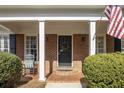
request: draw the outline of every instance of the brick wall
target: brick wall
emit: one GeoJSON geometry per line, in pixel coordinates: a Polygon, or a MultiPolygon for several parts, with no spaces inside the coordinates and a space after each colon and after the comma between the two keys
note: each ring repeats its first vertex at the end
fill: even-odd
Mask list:
{"type": "MultiPolygon", "coordinates": [[[[74,56],[73,61],[73,71],[82,71],[82,63],[85,57],[88,56],[89,47],[88,38],[89,38],[87,34],[74,34],[72,40],[73,38],[73,46],[74,44],[73,49],[73,58],[74,56]]],[[[50,74],[51,72],[56,71],[57,71],[57,34],[46,34],[45,47],[45,72],[46,76],[50,74]]]]}
{"type": "Polygon", "coordinates": [[[74,34],[73,37],[73,61],[74,65],[73,63],[74,69],[74,70],[78,71],[82,71],[82,63],[85,57],[87,57],[89,54],[89,41],[88,37],[89,39],[88,34],[74,34]]]}
{"type": "MultiPolygon", "coordinates": [[[[89,46],[89,41],[88,37],[89,38],[87,34],[74,34],[73,37],[73,71],[80,71],[78,72],[82,71],[82,63],[85,57],[88,56],[89,46]]],[[[55,34],[47,34],[46,37],[46,46],[45,53],[46,59],[45,57],[46,62],[45,60],[45,66],[46,74],[47,76],[50,72],[55,71],[57,71],[57,35],[55,34]]]]}
{"type": "Polygon", "coordinates": [[[57,35],[55,34],[47,34],[46,36],[46,40],[45,45],[46,43],[45,49],[46,47],[45,52],[45,58],[46,62],[45,60],[46,74],[52,73],[51,72],[56,70],[57,66],[56,62],[57,64],[57,35]]]}
{"type": "Polygon", "coordinates": [[[106,52],[109,53],[114,52],[114,38],[112,36],[106,35],[106,52]]]}
{"type": "Polygon", "coordinates": [[[24,34],[16,34],[16,55],[22,59],[20,60],[24,60],[24,34]]]}

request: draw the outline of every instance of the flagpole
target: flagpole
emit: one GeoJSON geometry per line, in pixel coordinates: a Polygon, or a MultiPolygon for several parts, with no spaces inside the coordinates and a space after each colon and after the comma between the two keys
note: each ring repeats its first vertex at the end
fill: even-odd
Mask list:
{"type": "MultiPolygon", "coordinates": [[[[100,21],[99,19],[98,22],[97,31],[99,29],[101,21],[103,17],[104,13],[104,11],[103,11],[100,17],[100,21]]],[[[105,7],[106,7],[106,6],[105,5],[105,7]]],[[[105,9],[105,8],[104,7],[104,9],[105,9]]]]}
{"type": "Polygon", "coordinates": [[[99,29],[101,21],[103,17],[103,11],[102,13],[99,20],[98,19],[98,24],[97,29],[98,27],[97,31],[99,29]]]}
{"type": "Polygon", "coordinates": [[[100,17],[100,20],[98,20],[98,27],[97,25],[96,29],[97,27],[96,32],[93,39],[95,39],[97,36],[97,34],[96,34],[100,26],[100,22],[101,22],[103,15],[103,11],[100,17]]]}

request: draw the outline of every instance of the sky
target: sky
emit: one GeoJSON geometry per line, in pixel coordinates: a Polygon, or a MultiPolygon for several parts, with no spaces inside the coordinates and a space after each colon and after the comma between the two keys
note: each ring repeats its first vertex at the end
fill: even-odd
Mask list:
{"type": "Polygon", "coordinates": [[[112,5],[124,5],[124,0],[0,0],[0,5],[107,5],[111,4],[112,5]]]}

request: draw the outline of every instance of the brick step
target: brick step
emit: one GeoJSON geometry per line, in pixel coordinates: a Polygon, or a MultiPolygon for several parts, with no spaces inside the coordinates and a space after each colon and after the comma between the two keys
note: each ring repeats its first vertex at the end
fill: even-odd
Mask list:
{"type": "Polygon", "coordinates": [[[70,70],[58,70],[52,73],[55,73],[53,74],[60,75],[76,75],[78,73],[79,74],[83,74],[81,72],[70,70]]]}
{"type": "Polygon", "coordinates": [[[64,66],[62,67],[60,67],[56,70],[61,71],[72,71],[74,69],[72,67],[64,66]]]}

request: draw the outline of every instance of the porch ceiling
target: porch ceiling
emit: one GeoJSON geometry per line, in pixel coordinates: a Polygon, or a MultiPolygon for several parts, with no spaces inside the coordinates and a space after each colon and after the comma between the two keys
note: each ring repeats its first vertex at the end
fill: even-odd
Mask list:
{"type": "MultiPolygon", "coordinates": [[[[45,28],[46,26],[45,31],[46,29],[46,34],[68,34],[72,33],[75,34],[73,33],[77,34],[75,33],[80,34],[88,34],[89,29],[89,25],[88,22],[82,21],[46,21],[45,28]]],[[[37,24],[40,24],[36,21],[22,21],[24,22],[20,21],[13,22],[15,21],[11,22],[0,22],[0,25],[2,25],[8,28],[12,31],[19,34],[27,34],[25,33],[32,35],[30,34],[34,35],[38,34],[39,25],[37,24]]],[[[100,32],[100,34],[105,32],[107,28],[107,22],[105,21],[101,21],[103,22],[98,23],[100,22],[97,22],[97,30],[99,34],[100,32]]]]}
{"type": "Polygon", "coordinates": [[[24,21],[22,23],[21,21],[18,21],[18,22],[0,22],[0,25],[6,26],[5,27],[9,28],[9,29],[11,29],[11,31],[15,32],[16,33],[22,34],[26,32],[27,33],[27,32],[32,34],[32,33],[38,32],[38,22],[34,22],[33,20],[32,22],[24,21]],[[31,33],[31,32],[33,32],[31,33]]]}

